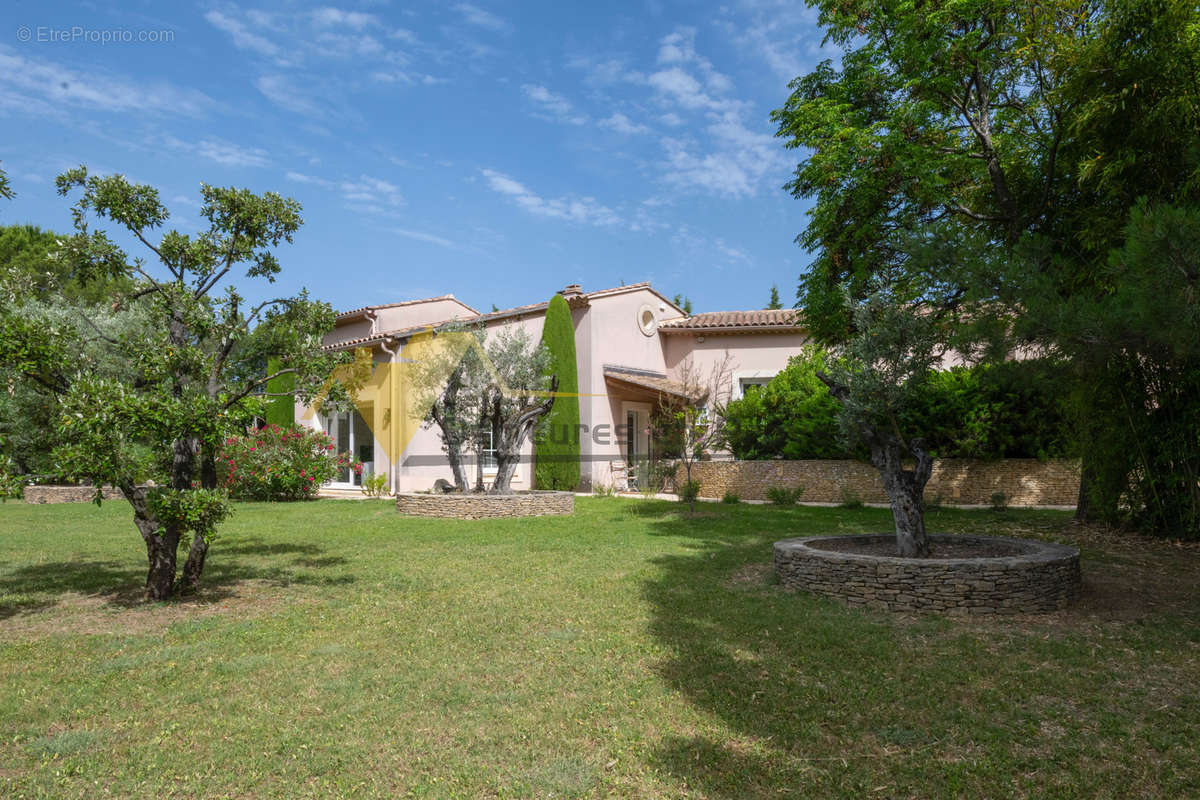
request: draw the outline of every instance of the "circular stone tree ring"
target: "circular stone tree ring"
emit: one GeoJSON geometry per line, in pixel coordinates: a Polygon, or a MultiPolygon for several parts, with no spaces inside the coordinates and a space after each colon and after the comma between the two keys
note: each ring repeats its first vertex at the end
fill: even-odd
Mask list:
{"type": "Polygon", "coordinates": [[[895,539],[894,533],[851,536],[821,536],[781,540],[774,544],[774,568],[783,586],[840,599],[852,605],[904,612],[939,612],[957,614],[997,614],[1042,613],[1062,609],[1078,598],[1081,582],[1078,548],[1034,540],[995,537],[934,534],[927,537],[936,554],[939,543],[956,552],[978,547],[981,557],[911,558],[876,554],[895,539]]]}

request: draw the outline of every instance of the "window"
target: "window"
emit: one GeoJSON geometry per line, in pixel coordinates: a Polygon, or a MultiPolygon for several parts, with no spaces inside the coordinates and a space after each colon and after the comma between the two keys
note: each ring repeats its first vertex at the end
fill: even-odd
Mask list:
{"type": "Polygon", "coordinates": [[[496,452],[493,431],[489,427],[484,438],[485,445],[480,455],[483,469],[496,469],[497,465],[496,452]]]}
{"type": "Polygon", "coordinates": [[[652,307],[647,304],[643,304],[638,312],[637,319],[638,327],[645,336],[653,336],[657,328],[657,321],[652,307]]]}
{"type": "Polygon", "coordinates": [[[752,378],[743,378],[739,381],[741,397],[746,397],[752,393],[761,391],[770,383],[771,377],[754,377],[752,378]]]}

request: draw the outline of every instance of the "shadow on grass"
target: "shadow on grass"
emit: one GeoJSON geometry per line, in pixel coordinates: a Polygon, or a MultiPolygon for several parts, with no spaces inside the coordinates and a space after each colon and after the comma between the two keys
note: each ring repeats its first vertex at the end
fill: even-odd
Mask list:
{"type": "MultiPolygon", "coordinates": [[[[42,611],[57,605],[62,594],[69,593],[101,598],[109,607],[128,608],[142,605],[146,574],[144,549],[133,539],[128,560],[76,560],[44,563],[19,567],[0,576],[0,619],[42,611]]],[[[346,585],[356,579],[347,573],[321,574],[312,570],[326,570],[348,563],[344,557],[324,555],[325,549],[311,544],[268,543],[258,539],[249,539],[222,547],[219,540],[212,546],[198,593],[172,599],[173,604],[205,604],[218,602],[231,596],[239,583],[257,580],[278,586],[301,585],[346,585]],[[279,563],[285,556],[295,556],[284,563],[279,563]]],[[[180,570],[187,555],[186,545],[181,544],[179,555],[180,570]]]]}
{"type": "MultiPolygon", "coordinates": [[[[718,718],[733,734],[727,739],[704,731],[666,738],[655,753],[658,767],[713,797],[863,795],[872,792],[881,754],[929,747],[932,740],[926,713],[941,704],[957,678],[915,666],[910,646],[887,619],[855,612],[830,601],[784,591],[777,585],[771,563],[773,541],[818,532],[829,520],[829,510],[734,507],[708,510],[706,517],[665,516],[654,523],[656,534],[677,538],[685,553],[657,558],[659,574],[642,588],[651,608],[651,633],[668,653],[658,666],[659,674],[691,704],[718,718]],[[907,695],[917,699],[905,706],[907,695]]],[[[868,528],[876,524],[874,513],[843,512],[843,526],[868,528]]],[[[937,630],[940,620],[914,622],[909,628],[937,630]]]]}

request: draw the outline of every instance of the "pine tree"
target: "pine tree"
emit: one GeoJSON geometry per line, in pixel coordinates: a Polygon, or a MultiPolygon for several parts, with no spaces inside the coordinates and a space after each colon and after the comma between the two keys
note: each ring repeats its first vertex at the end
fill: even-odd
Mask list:
{"type": "Polygon", "coordinates": [[[569,306],[561,294],[557,294],[551,299],[546,313],[542,341],[550,352],[551,363],[550,371],[559,378],[558,393],[536,446],[535,486],[540,489],[571,490],[576,488],[580,480],[580,434],[577,365],[574,332],[569,306]]]}
{"type": "Polygon", "coordinates": [[[772,310],[782,309],[783,308],[777,285],[772,285],[770,292],[770,299],[766,308],[772,310]]]}

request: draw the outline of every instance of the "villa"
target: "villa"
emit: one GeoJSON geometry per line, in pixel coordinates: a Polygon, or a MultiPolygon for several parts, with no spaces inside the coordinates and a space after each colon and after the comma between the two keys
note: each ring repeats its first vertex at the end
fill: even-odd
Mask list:
{"type": "MultiPolygon", "coordinates": [[[[739,398],[749,386],[766,384],[807,341],[793,310],[724,311],[689,315],[646,282],[589,292],[572,283],[560,291],[570,306],[575,332],[580,400],[582,487],[625,486],[628,465],[640,464],[653,454],[650,414],[665,397],[681,394],[680,369],[686,362],[703,375],[727,358],[732,395],[739,398]]],[[[483,314],[451,295],[370,306],[339,313],[335,328],[324,340],[328,350],[364,349],[373,363],[373,379],[356,397],[356,410],[325,415],[298,404],[295,417],[303,424],[326,429],[340,450],[349,451],[364,464],[364,474],[388,474],[387,489],[392,492],[429,490],[438,479],[451,479],[437,428],[420,425],[400,388],[406,348],[414,338],[454,321],[483,325],[489,334],[517,326],[525,328],[533,341],[539,341],[548,301],[483,314]]],[[[513,488],[532,489],[533,444],[525,443],[513,488]]],[[[347,469],[331,487],[353,489],[362,479],[347,469]]]]}

